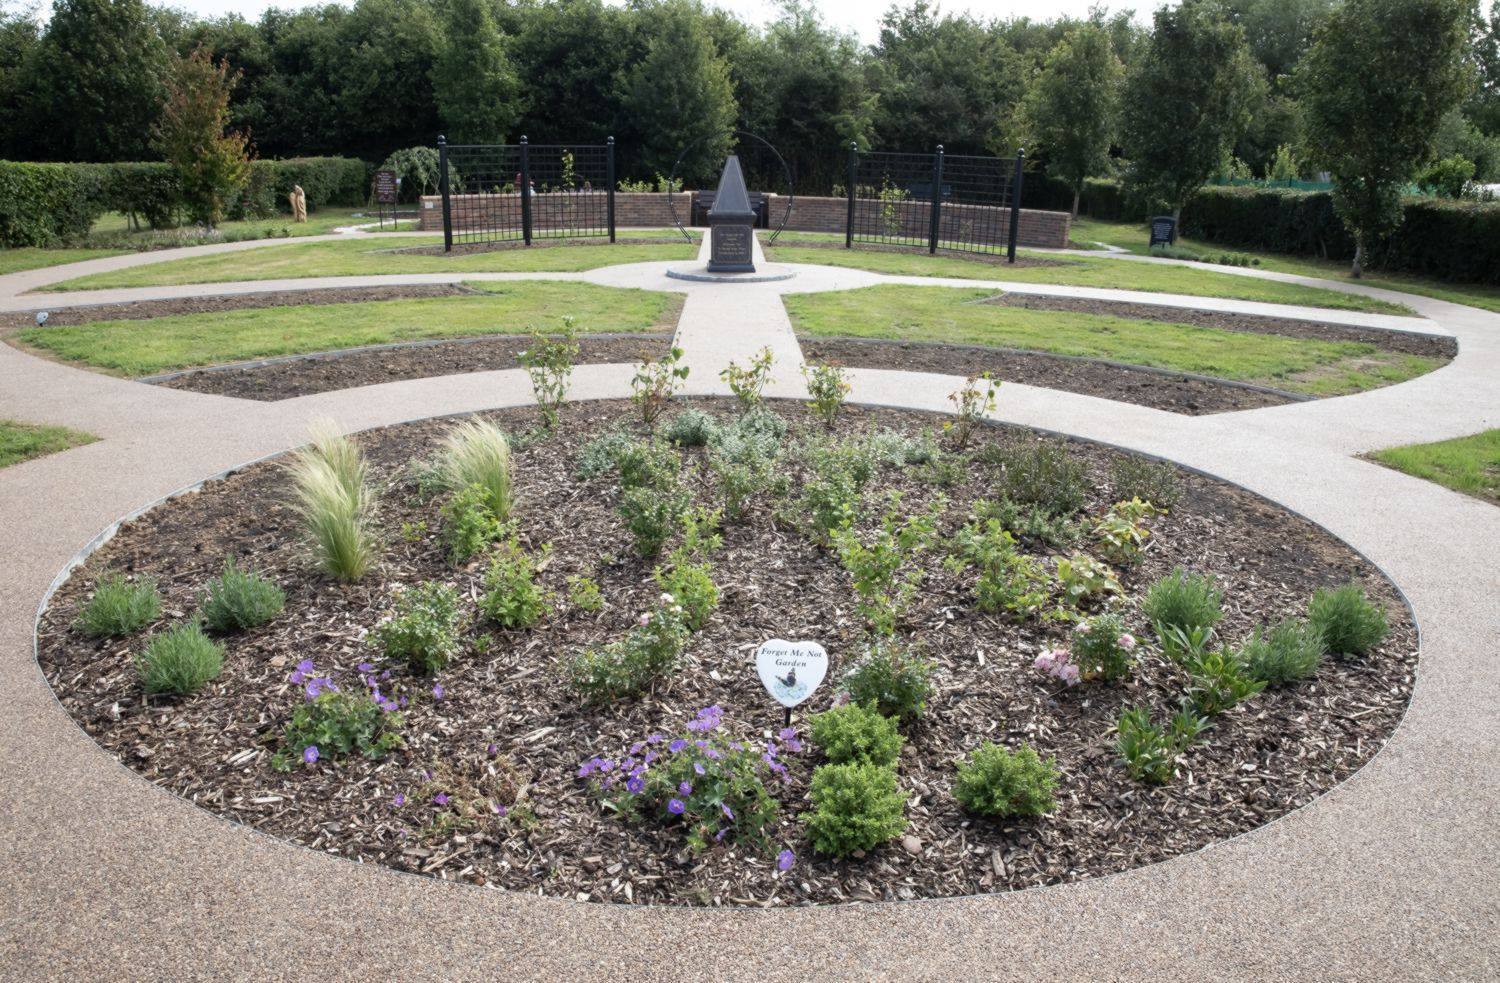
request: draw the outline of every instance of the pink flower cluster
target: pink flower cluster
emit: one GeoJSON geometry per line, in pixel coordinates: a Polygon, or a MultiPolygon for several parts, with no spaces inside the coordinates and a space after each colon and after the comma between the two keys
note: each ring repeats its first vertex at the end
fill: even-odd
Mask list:
{"type": "Polygon", "coordinates": [[[1079,683],[1082,677],[1077,666],[1071,662],[1071,653],[1065,648],[1046,649],[1034,660],[1034,668],[1047,673],[1070,687],[1079,683]]]}

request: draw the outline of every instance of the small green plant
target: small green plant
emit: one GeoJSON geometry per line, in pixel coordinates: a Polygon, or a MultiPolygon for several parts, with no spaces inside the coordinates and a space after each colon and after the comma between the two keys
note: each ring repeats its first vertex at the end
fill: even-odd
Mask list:
{"type": "Polygon", "coordinates": [[[223,573],[209,582],[206,596],[201,605],[203,621],[209,630],[220,633],[228,633],[258,626],[268,621],[282,610],[285,602],[285,594],[276,584],[254,573],[239,570],[232,558],[226,561],[223,573]]]}
{"type": "Polygon", "coordinates": [[[813,742],[821,748],[826,758],[834,764],[865,763],[883,766],[895,766],[905,742],[894,719],[883,716],[872,708],[852,702],[812,716],[809,720],[809,732],[813,742]]]}
{"type": "Polygon", "coordinates": [[[219,675],[223,660],[223,648],[205,635],[195,619],[153,636],[144,651],[135,658],[135,667],[147,694],[168,693],[181,695],[196,692],[206,683],[219,675]]]}
{"type": "Polygon", "coordinates": [[[81,610],[74,624],[77,629],[88,635],[99,637],[118,637],[136,632],[156,619],[160,611],[160,601],[156,580],[149,578],[129,582],[121,575],[108,575],[97,583],[94,594],[81,610]]]}
{"type": "Polygon", "coordinates": [[[802,370],[811,399],[808,405],[829,429],[833,427],[852,387],[844,370],[831,364],[805,363],[802,370]]]}
{"type": "Polygon", "coordinates": [[[1317,589],[1308,605],[1308,621],[1318,632],[1328,652],[1341,657],[1365,654],[1384,639],[1389,628],[1384,610],[1369,601],[1361,587],[1354,581],[1335,589],[1317,589]]]}
{"type": "Polygon", "coordinates": [[[685,624],[690,631],[700,631],[719,604],[719,591],[712,578],[712,566],[706,562],[694,561],[683,550],[674,553],[666,569],[657,566],[652,577],[665,593],[672,595],[683,608],[685,624]]]}
{"type": "Polygon", "coordinates": [[[810,794],[812,809],[803,814],[814,849],[838,857],[871,850],[905,831],[904,799],[898,788],[895,769],[873,764],[850,763],[821,765],[813,771],[810,794]]]}
{"type": "Polygon", "coordinates": [[[649,487],[631,487],[623,493],[617,509],[633,538],[635,551],[644,559],[657,556],[665,544],[677,531],[690,501],[687,491],[675,486],[669,489],[660,489],[649,487]]]}
{"type": "Polygon", "coordinates": [[[1155,461],[1135,455],[1122,455],[1115,458],[1111,466],[1111,484],[1115,498],[1122,501],[1136,499],[1152,503],[1164,509],[1170,510],[1180,501],[1182,492],[1176,466],[1166,461],[1155,461]]]}
{"type": "Polygon", "coordinates": [[[426,520],[420,520],[415,522],[407,521],[403,522],[400,531],[400,536],[404,542],[415,544],[421,542],[425,537],[428,531],[428,526],[426,520]]]}
{"type": "Polygon", "coordinates": [[[318,424],[314,426],[311,445],[296,451],[287,469],[293,488],[292,504],[302,519],[307,535],[322,568],[337,579],[355,583],[375,564],[377,551],[372,519],[375,497],[367,482],[367,469],[361,451],[328,424],[318,424]]]}
{"type": "Polygon", "coordinates": [[[1094,526],[1093,535],[1096,547],[1109,562],[1123,566],[1136,564],[1142,557],[1152,533],[1146,523],[1148,519],[1167,514],[1150,503],[1137,498],[1129,501],[1116,503],[1094,526]]]}
{"type": "Polygon", "coordinates": [[[695,408],[687,408],[676,414],[666,428],[665,435],[672,444],[683,447],[696,447],[708,445],[718,432],[719,426],[713,416],[695,408]]]}
{"type": "MultiPolygon", "coordinates": [[[[497,544],[491,553],[489,566],[484,577],[484,590],[478,601],[478,608],[485,618],[505,628],[529,628],[546,614],[549,608],[546,594],[535,580],[537,564],[520,546],[516,538],[512,537],[497,544]]],[[[541,550],[543,561],[551,550],[550,545],[544,545],[541,550]]]]}
{"type": "Polygon", "coordinates": [[[832,542],[846,571],[850,575],[857,598],[857,607],[875,636],[890,636],[917,594],[924,576],[916,557],[929,548],[935,535],[937,516],[943,506],[942,501],[934,502],[928,510],[904,517],[899,493],[892,493],[889,506],[878,528],[863,538],[847,525],[833,531],[832,542]]]}
{"type": "Polygon", "coordinates": [[[1190,654],[1181,662],[1190,679],[1187,697],[1199,714],[1211,717],[1226,711],[1241,701],[1263,690],[1266,685],[1264,681],[1252,678],[1237,654],[1226,645],[1190,654]]]}
{"type": "Polygon", "coordinates": [[[391,615],[370,633],[371,640],[388,659],[406,661],[415,672],[430,674],[443,668],[460,647],[458,637],[461,618],[459,610],[459,592],[454,586],[433,581],[399,591],[391,615]]]}
{"type": "Polygon", "coordinates": [[[1154,626],[1162,645],[1163,654],[1171,661],[1179,665],[1183,665],[1201,658],[1215,640],[1216,634],[1213,628],[1205,626],[1186,628],[1158,624],[1154,626]]]}
{"type": "Polygon", "coordinates": [[[447,546],[449,559],[454,565],[465,563],[508,535],[510,526],[495,515],[489,508],[490,495],[480,485],[470,485],[456,492],[442,508],[443,524],[442,529],[443,539],[447,546]]]}
{"type": "Polygon", "coordinates": [[[682,349],[674,346],[658,360],[641,362],[632,379],[632,401],[637,407],[648,430],[653,427],[670,400],[689,374],[689,367],[680,363],[684,353],[682,349]]]}
{"type": "Polygon", "coordinates": [[[865,486],[875,473],[875,460],[868,447],[856,440],[815,444],[804,450],[810,473],[804,484],[798,514],[805,516],[814,540],[829,544],[833,532],[854,521],[857,515],[861,495],[865,486]]]}
{"type": "Polygon", "coordinates": [[[931,694],[933,665],[892,641],[882,641],[873,645],[845,675],[842,685],[852,701],[875,708],[882,715],[905,721],[920,717],[925,712],[927,699],[931,694]]]}
{"type": "Polygon", "coordinates": [[[598,649],[587,650],[575,658],[570,668],[571,684],[587,699],[596,702],[619,698],[641,691],[675,667],[688,638],[683,609],[672,596],[664,594],[656,609],[643,615],[626,637],[598,649]]]}
{"type": "Polygon", "coordinates": [[[544,427],[550,431],[556,427],[565,401],[574,364],[580,352],[572,317],[564,316],[561,336],[554,339],[540,332],[533,332],[531,345],[518,354],[518,360],[527,370],[544,427]]]}
{"type": "Polygon", "coordinates": [[[956,572],[976,568],[979,574],[974,589],[977,608],[987,613],[1003,613],[1019,620],[1035,616],[1045,606],[1049,596],[1047,571],[1041,562],[1017,550],[1015,539],[995,518],[967,524],[955,537],[955,551],[946,564],[956,572]]]}
{"type": "Polygon", "coordinates": [[[910,192],[906,189],[890,184],[888,177],[883,177],[878,196],[881,203],[880,210],[882,224],[887,238],[900,238],[903,230],[903,208],[902,203],[910,198],[910,192]]]}
{"type": "Polygon", "coordinates": [[[1016,504],[1036,506],[1051,517],[1067,517],[1077,512],[1085,503],[1090,483],[1083,462],[1072,457],[1064,443],[1054,440],[1043,440],[1012,447],[992,445],[978,452],[979,459],[1000,467],[999,493],[1016,504]]]}
{"type": "Polygon", "coordinates": [[[1111,681],[1118,681],[1128,676],[1138,644],[1134,636],[1125,631],[1124,623],[1118,615],[1106,614],[1080,622],[1075,629],[1070,650],[1083,678],[1100,678],[1111,681]]]}
{"type": "Polygon", "coordinates": [[[574,475],[583,481],[612,471],[616,469],[621,455],[627,447],[635,443],[635,438],[623,431],[611,430],[593,437],[581,448],[575,462],[574,475]]]}
{"type": "Polygon", "coordinates": [[[1212,627],[1222,618],[1222,594],[1206,576],[1177,567],[1149,588],[1142,602],[1142,611],[1156,625],[1159,635],[1163,628],[1179,628],[1187,630],[1212,627]]]}
{"type": "Polygon", "coordinates": [[[290,771],[296,763],[345,757],[356,753],[370,760],[381,760],[391,751],[404,745],[399,730],[403,722],[400,712],[385,709],[362,690],[323,690],[294,711],[283,733],[283,747],[272,758],[272,766],[279,771],[290,771]]]}
{"type": "Polygon", "coordinates": [[[767,411],[757,410],[741,417],[733,424],[722,428],[713,436],[708,457],[708,467],[715,479],[724,514],[732,520],[740,520],[746,516],[753,501],[764,494],[784,492],[787,479],[775,465],[781,450],[780,442],[785,428],[784,421],[767,411]]]}
{"type": "Polygon", "coordinates": [[[1076,553],[1068,558],[1057,558],[1056,563],[1056,577],[1061,588],[1062,600],[1066,607],[1076,610],[1096,602],[1103,598],[1120,594],[1121,587],[1112,570],[1105,564],[1085,554],[1076,553]]]}
{"type": "Polygon", "coordinates": [[[579,575],[570,575],[567,579],[569,590],[569,601],[572,606],[587,613],[597,613],[605,607],[599,583],[591,577],[579,575]]]}
{"type": "Polygon", "coordinates": [[[1146,784],[1163,784],[1172,778],[1177,757],[1195,741],[1208,724],[1208,720],[1186,707],[1179,710],[1164,727],[1153,724],[1147,709],[1139,707],[1122,712],[1116,726],[1117,740],[1116,745],[1122,760],[1133,780],[1146,784]]]}
{"type": "Polygon", "coordinates": [[[732,362],[720,373],[720,377],[728,386],[740,405],[743,414],[760,407],[764,390],[769,380],[774,358],[771,347],[764,347],[752,357],[748,369],[732,362]]]}
{"type": "Polygon", "coordinates": [[[1285,619],[1266,632],[1258,628],[1239,650],[1239,658],[1249,676],[1270,686],[1286,685],[1309,677],[1316,673],[1322,662],[1324,654],[1324,645],[1321,635],[1309,622],[1301,619],[1285,619]]]}
{"type": "Polygon", "coordinates": [[[983,815],[1003,817],[1014,816],[1028,817],[1043,815],[1055,806],[1054,793],[1058,780],[1055,758],[1041,759],[1029,745],[1023,743],[1015,753],[986,740],[966,762],[959,766],[954,788],[955,797],[969,811],[983,815]]]}
{"type": "Polygon", "coordinates": [[[872,465],[895,468],[929,464],[941,457],[941,452],[931,430],[923,430],[916,438],[886,427],[866,433],[861,441],[863,452],[872,465]]]}
{"type": "Polygon", "coordinates": [[[1005,497],[998,500],[983,502],[976,506],[975,513],[981,519],[993,519],[999,522],[1004,529],[1019,538],[1031,539],[1050,546],[1062,548],[1074,546],[1080,541],[1082,535],[1079,523],[1066,517],[1053,516],[1038,505],[1022,505],[1005,497]]]}
{"type": "Polygon", "coordinates": [[[633,441],[619,448],[616,461],[621,489],[626,491],[638,488],[671,490],[677,483],[681,465],[681,457],[670,445],[653,438],[649,440],[633,441]]]}
{"type": "Polygon", "coordinates": [[[969,376],[963,387],[948,396],[948,400],[954,404],[954,419],[944,423],[944,430],[949,436],[953,446],[960,451],[966,448],[976,428],[983,421],[985,414],[995,412],[999,383],[995,382],[990,372],[969,376]]]}
{"type": "Polygon", "coordinates": [[[510,519],[514,503],[510,446],[504,433],[488,421],[473,419],[455,424],[445,436],[441,450],[440,463],[447,490],[455,493],[475,487],[482,489],[484,505],[497,520],[503,522],[510,519]]]}

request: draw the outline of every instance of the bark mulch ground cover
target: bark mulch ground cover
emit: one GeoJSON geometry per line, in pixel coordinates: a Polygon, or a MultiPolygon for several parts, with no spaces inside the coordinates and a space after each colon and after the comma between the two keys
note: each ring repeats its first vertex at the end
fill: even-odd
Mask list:
{"type": "MultiPolygon", "coordinates": [[[[689,643],[679,669],[648,693],[591,707],[569,688],[565,668],[577,652],[622,636],[659,593],[615,511],[619,490],[611,477],[575,478],[575,460],[585,441],[612,428],[634,426],[628,403],[572,404],[552,438],[520,441],[513,457],[521,541],[530,550],[553,547],[539,574],[554,608],[534,629],[507,631],[481,622],[466,629],[466,649],[433,679],[394,665],[383,691],[406,696],[404,746],[381,761],[324,759],[283,774],[269,765],[289,716],[304,700],[287,674],[304,658],[341,683],[358,687],[357,665],[382,662],[366,636],[388,609],[393,586],[438,579],[457,584],[470,606],[483,570],[448,566],[438,539],[439,503],[419,501],[407,465],[432,453],[450,422],[429,420],[358,437],[383,492],[376,514],[385,538],[378,570],[358,585],[339,586],[316,572],[305,555],[279,463],[259,463],[154,509],[124,527],[62,585],[39,625],[40,666],[65,707],[94,739],[143,777],[215,813],[319,851],[436,877],[567,898],[630,903],[781,906],[1002,892],[1093,877],[1163,860],[1253,829],[1311,801],[1365,764],[1395,729],[1409,698],[1417,661],[1416,629],[1391,584],[1328,533],[1253,495],[1179,470],[1180,502],[1157,525],[1143,563],[1121,571],[1127,625],[1143,642],[1154,637],[1135,605],[1145,587],[1178,564],[1213,576],[1226,595],[1221,637],[1235,643],[1253,628],[1301,611],[1314,588],[1358,579],[1388,613],[1392,632],[1366,659],[1326,662],[1311,680],[1262,693],[1217,718],[1162,788],[1134,784],[1117,760],[1111,726],[1125,707],[1148,706],[1158,721],[1179,703],[1186,677],[1146,643],[1128,681],[1066,688],[1031,667],[1040,649],[1067,640],[1065,626],[979,614],[969,580],[941,565],[941,547],[925,557],[926,582],[897,633],[935,663],[935,691],[898,764],[909,829],[887,845],[843,861],[815,854],[801,820],[817,749],[787,755],[789,780],[769,783],[782,806],[771,852],[726,844],[692,855],[679,828],[653,821],[632,825],[604,811],[576,771],[592,755],[615,756],[653,732],[676,736],[701,707],[721,706],[727,732],[748,741],[772,737],[783,721],[753,671],[753,649],[771,637],[819,640],[833,660],[828,680],[798,712],[797,724],[833,703],[839,678],[865,644],[849,581],[836,558],[801,532],[792,500],[758,500],[745,521],[724,526],[722,548],[711,556],[721,605],[689,643]],[[227,638],[223,672],[194,696],[145,698],[131,664],[147,636],[95,642],[70,625],[104,571],[160,578],[164,624],[190,618],[205,584],[231,555],[271,577],[287,592],[287,607],[267,625],[227,638]],[[953,798],[954,763],[986,739],[1055,756],[1061,773],[1055,811],[1039,820],[994,820],[967,815],[953,798]],[[595,577],[606,607],[590,614],[569,602],[568,576],[595,577]],[[782,874],[774,851],[785,846],[797,857],[782,874]]],[[[892,490],[910,511],[943,496],[938,543],[946,543],[1002,476],[988,459],[951,456],[947,466],[884,467],[867,490],[860,525],[875,525],[892,490]]],[[[1096,516],[1114,500],[1116,451],[1071,442],[1091,481],[1086,512],[1096,516]]],[[[937,416],[850,408],[837,427],[847,437],[875,425],[914,435],[942,422],[937,416]]],[[[712,496],[697,450],[684,451],[684,477],[701,502],[712,496]]],[[[977,447],[1037,441],[1024,429],[980,428],[977,447]]],[[[774,407],[794,422],[788,445],[821,431],[795,403],[774,407]]],[[[533,431],[534,410],[490,415],[513,435],[533,431]]],[[[806,475],[800,456],[782,457],[794,496],[806,475]]],[[[691,404],[727,417],[725,402],[691,404]]]]}
{"type": "Polygon", "coordinates": [[[1200,415],[1280,405],[1295,400],[1275,393],[1210,380],[1155,372],[1098,361],[986,347],[856,339],[802,338],[798,338],[807,359],[841,366],[938,373],[967,376],[990,371],[999,380],[1095,396],[1188,415],[1200,415]]]}
{"type": "MultiPolygon", "coordinates": [[[[162,380],[156,384],[172,388],[265,401],[271,401],[386,382],[521,367],[516,354],[532,343],[530,336],[501,336],[472,340],[459,340],[356,351],[277,361],[273,363],[190,372],[162,380]]],[[[595,336],[579,336],[577,364],[636,362],[660,357],[670,346],[671,334],[654,332],[646,334],[595,336]]]]}

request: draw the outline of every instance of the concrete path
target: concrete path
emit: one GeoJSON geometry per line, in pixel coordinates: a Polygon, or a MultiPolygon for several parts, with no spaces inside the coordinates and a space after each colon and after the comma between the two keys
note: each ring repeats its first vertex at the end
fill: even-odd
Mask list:
{"type": "MultiPolygon", "coordinates": [[[[32,614],[55,574],[109,523],[201,478],[299,443],[310,420],[330,415],[351,430],[530,401],[525,373],[512,370],[392,383],[263,404],[146,386],[59,366],[0,344],[0,416],[69,424],[101,434],[100,442],[0,471],[0,701],[0,764],[9,781],[0,805],[0,965],[11,977],[399,977],[862,978],[1493,978],[1500,958],[1500,835],[1500,573],[1500,510],[1356,458],[1368,448],[1500,426],[1500,315],[1402,295],[1425,319],[1416,329],[1454,334],[1460,354],[1449,367],[1409,383],[1354,397],[1197,418],[1015,384],[1003,386],[997,418],[1158,454],[1237,482],[1321,523],[1382,566],[1410,598],[1423,632],[1423,653],[1410,711],[1389,746],[1353,779],[1275,824],[1198,853],[1122,875],[1007,895],[931,902],[765,912],[647,909],[579,904],[430,881],[317,855],[224,822],[134,776],[84,736],[56,704],[31,655],[32,614]]],[[[894,281],[874,274],[809,266],[784,284],[718,286],[666,280],[661,263],[596,270],[578,279],[687,293],[678,342],[688,351],[690,392],[725,392],[717,371],[768,343],[777,353],[776,394],[799,395],[799,359],[780,293],[894,281]]],[[[942,411],[962,379],[918,373],[854,370],[855,401],[942,411]]],[[[618,397],[628,392],[630,366],[591,365],[575,372],[574,398],[618,397]]],[[[1178,305],[1247,310],[1236,303],[1171,297],[1178,305]]]]}

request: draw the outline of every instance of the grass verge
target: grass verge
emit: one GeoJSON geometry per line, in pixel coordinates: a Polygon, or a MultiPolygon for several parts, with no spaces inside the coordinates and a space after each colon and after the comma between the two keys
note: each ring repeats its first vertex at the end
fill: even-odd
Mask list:
{"type": "Polygon", "coordinates": [[[1475,435],[1431,443],[1410,445],[1377,451],[1370,456],[1381,463],[1414,476],[1438,483],[1450,489],[1500,505],[1500,429],[1491,429],[1475,435]]]}
{"type": "Polygon", "coordinates": [[[1104,359],[1269,386],[1289,391],[1325,396],[1356,392],[1410,379],[1438,367],[1438,360],[1385,351],[1365,343],[1299,338],[1084,313],[1033,310],[982,303],[997,294],[994,290],[884,285],[850,291],[786,296],[785,303],[798,333],[824,337],[859,337],[981,345],[1104,359]]]}
{"type": "Polygon", "coordinates": [[[96,441],[97,437],[64,427],[31,424],[8,420],[0,420],[0,468],[96,441]]]}
{"type": "Polygon", "coordinates": [[[669,320],[679,301],[669,293],[549,281],[474,284],[485,296],[434,298],[268,308],[161,317],[146,321],[105,321],[68,327],[22,329],[17,336],[20,343],[63,359],[130,377],[219,363],[412,340],[561,329],[564,316],[572,316],[581,333],[645,332],[669,320]]]}
{"type": "Polygon", "coordinates": [[[131,250],[117,249],[66,248],[50,249],[23,247],[0,249],[0,275],[124,254],[131,250]]]}

